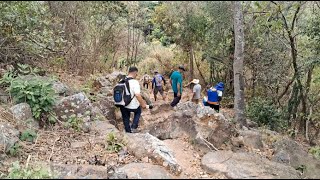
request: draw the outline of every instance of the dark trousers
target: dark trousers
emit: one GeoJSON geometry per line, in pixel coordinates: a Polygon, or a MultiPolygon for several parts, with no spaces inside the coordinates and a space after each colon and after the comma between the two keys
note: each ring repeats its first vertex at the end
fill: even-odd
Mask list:
{"type": "Polygon", "coordinates": [[[143,85],[144,88],[148,89],[149,82],[148,84],[148,82],[144,82],[143,85]],[[145,86],[146,86],[146,87],[145,88],[145,86]]]}
{"type": "Polygon", "coordinates": [[[216,105],[210,104],[206,102],[205,106],[208,106],[214,109],[218,112],[219,112],[220,105],[216,105]]]}
{"type": "Polygon", "coordinates": [[[124,107],[120,107],[120,109],[122,116],[125,129],[126,132],[131,133],[131,127],[132,129],[136,129],[138,128],[139,120],[139,119],[141,115],[141,108],[140,106],[136,109],[128,109],[124,107]],[[132,125],[131,126],[130,128],[130,116],[131,112],[134,112],[134,116],[132,125]]]}
{"type": "Polygon", "coordinates": [[[170,105],[173,107],[177,105],[181,99],[182,94],[181,93],[179,98],[177,95],[178,94],[174,92],[174,98],[170,105]]]}

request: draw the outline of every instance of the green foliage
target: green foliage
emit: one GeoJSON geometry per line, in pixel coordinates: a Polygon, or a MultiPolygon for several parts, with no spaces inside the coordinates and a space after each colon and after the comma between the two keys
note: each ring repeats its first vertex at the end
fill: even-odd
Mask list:
{"type": "Polygon", "coordinates": [[[13,71],[6,71],[3,76],[0,80],[0,85],[1,85],[6,87],[10,85],[16,76],[15,72],[13,71]]]}
{"type": "Polygon", "coordinates": [[[71,115],[67,121],[64,125],[66,125],[64,126],[68,128],[70,127],[76,130],[76,131],[80,131],[81,129],[82,123],[83,125],[83,120],[82,118],[78,118],[74,113],[73,115],[71,115]]]}
{"type": "Polygon", "coordinates": [[[261,98],[254,98],[249,104],[247,108],[247,112],[246,113],[249,118],[254,121],[258,123],[259,126],[265,125],[269,127],[272,130],[277,130],[277,131],[281,130],[284,126],[284,122],[282,118],[282,115],[272,103],[271,101],[265,100],[261,98]]]}
{"type": "Polygon", "coordinates": [[[5,178],[10,179],[51,179],[55,178],[51,172],[47,169],[43,167],[37,166],[39,167],[22,167],[20,166],[18,161],[17,161],[13,163],[11,168],[9,168],[9,173],[7,177],[5,178]]]}
{"type": "Polygon", "coordinates": [[[309,154],[310,152],[315,158],[320,159],[320,147],[318,146],[314,147],[313,147],[309,150],[309,154]]]}
{"type": "Polygon", "coordinates": [[[8,89],[11,94],[14,98],[16,102],[16,103],[20,103],[25,102],[29,104],[32,110],[33,115],[35,119],[39,120],[41,116],[42,113],[50,113],[52,110],[56,96],[52,87],[52,83],[50,82],[45,82],[42,80],[36,77],[34,79],[30,80],[26,80],[21,77],[16,77],[12,82],[8,89]]]}
{"type": "Polygon", "coordinates": [[[35,75],[39,73],[40,71],[40,69],[36,67],[34,68],[33,69],[30,65],[24,64],[17,63],[19,64],[17,64],[18,66],[18,74],[21,75],[26,75],[30,74],[35,75]]]}
{"type": "Polygon", "coordinates": [[[107,145],[106,146],[108,147],[106,147],[108,151],[113,152],[119,152],[125,145],[126,144],[124,140],[119,139],[115,134],[116,133],[112,132],[108,134],[106,140],[107,145]]]}
{"type": "Polygon", "coordinates": [[[34,142],[35,138],[36,140],[37,135],[35,131],[30,129],[29,129],[27,130],[26,130],[21,133],[20,140],[25,141],[34,142]]]}
{"type": "Polygon", "coordinates": [[[21,145],[19,143],[15,143],[9,150],[9,154],[12,156],[16,156],[20,153],[21,149],[21,145]]]}

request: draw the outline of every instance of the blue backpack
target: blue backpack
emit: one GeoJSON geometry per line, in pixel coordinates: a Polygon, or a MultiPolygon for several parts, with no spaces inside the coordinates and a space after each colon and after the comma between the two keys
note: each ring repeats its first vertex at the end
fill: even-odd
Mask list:
{"type": "Polygon", "coordinates": [[[116,86],[114,87],[113,92],[114,103],[116,107],[127,106],[131,102],[135,95],[132,98],[131,96],[129,84],[129,80],[134,79],[132,78],[125,78],[121,80],[120,80],[116,86]]]}

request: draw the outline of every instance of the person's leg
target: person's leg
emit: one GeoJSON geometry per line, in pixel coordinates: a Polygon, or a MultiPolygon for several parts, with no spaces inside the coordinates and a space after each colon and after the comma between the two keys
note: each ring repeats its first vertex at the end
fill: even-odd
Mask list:
{"type": "Polygon", "coordinates": [[[133,110],[134,114],[134,117],[133,122],[131,126],[132,129],[137,129],[139,124],[139,120],[141,115],[142,110],[141,112],[141,108],[140,105],[137,109],[133,110]]]}
{"type": "Polygon", "coordinates": [[[120,107],[120,109],[122,116],[123,121],[125,129],[126,132],[131,133],[130,122],[130,111],[124,107],[120,107]]]}
{"type": "Polygon", "coordinates": [[[171,104],[169,104],[173,107],[177,105],[181,99],[182,93],[179,98],[177,95],[177,93],[174,93],[174,98],[171,104]]]}
{"type": "Polygon", "coordinates": [[[158,91],[158,87],[156,85],[154,88],[154,98],[156,102],[158,91]]]}
{"type": "Polygon", "coordinates": [[[213,109],[214,108],[216,112],[219,112],[219,105],[213,105],[213,109]]]}
{"type": "Polygon", "coordinates": [[[174,103],[176,96],[177,98],[177,93],[173,92],[174,96],[173,101],[169,104],[173,107],[174,107],[173,103],[174,103]]]}
{"type": "Polygon", "coordinates": [[[165,101],[166,97],[166,95],[164,93],[163,87],[161,85],[159,88],[159,91],[164,101],[165,101]]]}

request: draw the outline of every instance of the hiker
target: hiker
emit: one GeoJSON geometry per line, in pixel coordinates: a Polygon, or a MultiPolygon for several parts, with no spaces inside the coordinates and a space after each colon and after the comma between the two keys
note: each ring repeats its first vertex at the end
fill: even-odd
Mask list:
{"type": "Polygon", "coordinates": [[[166,83],[166,82],[164,77],[157,71],[154,71],[155,75],[152,81],[152,88],[154,96],[155,101],[156,101],[158,92],[160,93],[163,98],[164,101],[166,97],[166,95],[164,94],[164,90],[162,84],[163,81],[165,87],[166,83]]]}
{"type": "Polygon", "coordinates": [[[185,70],[186,71],[184,67],[181,64],[178,68],[178,70],[173,72],[170,77],[170,83],[172,87],[174,94],[174,98],[170,105],[173,107],[177,105],[181,99],[182,93],[182,85],[183,79],[182,74],[185,70]]]}
{"type": "Polygon", "coordinates": [[[199,103],[201,96],[201,85],[199,83],[199,79],[192,79],[194,80],[190,82],[193,84],[194,84],[192,92],[193,92],[192,95],[192,102],[197,103],[195,104],[199,104],[199,103]]]}
{"type": "Polygon", "coordinates": [[[151,77],[150,79],[150,77],[147,73],[146,71],[141,80],[143,83],[143,87],[147,89],[148,89],[151,77]]]}
{"type": "Polygon", "coordinates": [[[223,82],[219,82],[216,86],[212,87],[207,90],[207,101],[205,96],[204,100],[204,102],[203,100],[205,106],[209,106],[214,109],[218,112],[219,112],[220,106],[220,102],[222,99],[222,95],[224,90],[224,86],[223,82]]]}
{"type": "Polygon", "coordinates": [[[131,67],[130,66],[128,75],[127,75],[125,80],[128,82],[130,94],[131,96],[131,101],[128,105],[124,106],[120,106],[120,110],[122,115],[124,125],[126,133],[134,133],[138,132],[137,130],[141,113],[142,112],[141,108],[145,109],[146,108],[152,108],[145,103],[141,95],[141,91],[139,82],[135,79],[137,77],[138,69],[135,67],[131,67]],[[130,113],[134,111],[134,116],[132,125],[130,127],[130,113]]]}

